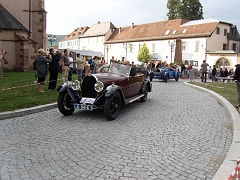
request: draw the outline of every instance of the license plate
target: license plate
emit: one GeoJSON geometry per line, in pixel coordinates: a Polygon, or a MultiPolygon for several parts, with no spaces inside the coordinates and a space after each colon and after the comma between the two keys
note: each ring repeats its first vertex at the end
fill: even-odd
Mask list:
{"type": "Polygon", "coordinates": [[[92,111],[93,110],[93,106],[92,105],[80,104],[75,104],[74,107],[75,109],[88,110],[92,111]]]}

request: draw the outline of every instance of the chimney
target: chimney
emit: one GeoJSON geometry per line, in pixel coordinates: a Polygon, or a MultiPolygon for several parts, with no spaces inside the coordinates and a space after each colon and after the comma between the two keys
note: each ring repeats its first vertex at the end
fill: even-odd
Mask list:
{"type": "Polygon", "coordinates": [[[121,27],[119,27],[119,34],[121,31],[121,27]]]}
{"type": "Polygon", "coordinates": [[[132,23],[131,29],[135,28],[134,27],[134,23],[132,23]]]}

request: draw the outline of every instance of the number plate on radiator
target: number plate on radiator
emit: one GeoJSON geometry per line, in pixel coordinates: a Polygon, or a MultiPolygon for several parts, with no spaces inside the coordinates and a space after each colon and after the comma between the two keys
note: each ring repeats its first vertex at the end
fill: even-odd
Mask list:
{"type": "Polygon", "coordinates": [[[92,111],[93,110],[93,106],[92,105],[80,104],[75,104],[74,107],[75,109],[88,110],[92,111]]]}

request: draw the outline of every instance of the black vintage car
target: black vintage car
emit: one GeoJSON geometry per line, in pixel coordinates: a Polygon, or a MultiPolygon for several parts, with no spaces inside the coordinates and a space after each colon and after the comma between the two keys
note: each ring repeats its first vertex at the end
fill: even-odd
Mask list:
{"type": "Polygon", "coordinates": [[[58,88],[59,93],[58,98],[58,108],[60,112],[64,115],[71,115],[75,109],[87,110],[91,111],[95,109],[104,109],[104,114],[108,120],[112,120],[116,118],[120,110],[122,105],[125,105],[140,99],[140,101],[145,102],[147,99],[148,92],[151,92],[152,88],[151,82],[145,78],[144,74],[138,73],[133,76],[129,76],[131,68],[130,66],[120,64],[116,63],[111,63],[110,67],[108,72],[104,73],[90,74],[86,75],[83,80],[81,85],[79,81],[69,82],[71,81],[65,83],[58,88]]]}

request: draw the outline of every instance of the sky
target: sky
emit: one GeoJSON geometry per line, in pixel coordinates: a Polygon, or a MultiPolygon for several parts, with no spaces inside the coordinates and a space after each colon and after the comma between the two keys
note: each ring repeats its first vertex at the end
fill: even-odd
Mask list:
{"type": "MultiPolygon", "coordinates": [[[[118,28],[119,27],[129,26],[133,23],[136,25],[167,20],[167,0],[89,0],[85,1],[77,0],[45,0],[45,9],[47,12],[47,34],[61,35],[65,35],[69,34],[78,27],[88,26],[90,27],[98,22],[112,22],[113,25],[118,28]]],[[[240,31],[240,9],[239,11],[240,1],[238,0],[199,0],[203,7],[203,16],[205,20],[211,18],[230,23],[237,25],[238,31],[240,31]]]]}

